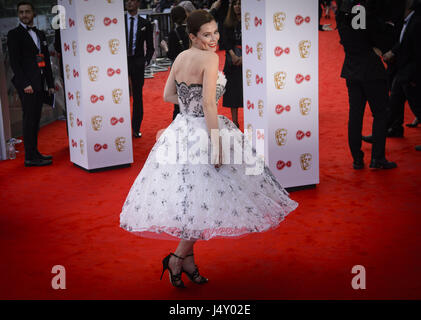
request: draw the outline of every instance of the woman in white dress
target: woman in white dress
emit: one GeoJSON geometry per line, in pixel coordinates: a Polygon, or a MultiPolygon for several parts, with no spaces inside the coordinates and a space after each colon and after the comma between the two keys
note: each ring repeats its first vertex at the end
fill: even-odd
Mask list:
{"type": "Polygon", "coordinates": [[[226,117],[217,114],[217,102],[224,92],[224,77],[218,70],[219,58],[216,52],[219,36],[217,25],[212,15],[204,10],[196,10],[188,17],[187,26],[191,43],[191,48],[181,53],[174,62],[164,89],[164,101],[180,105],[180,114],[162,134],[152,149],[144,166],[133,184],[125,202],[120,217],[120,226],[129,232],[147,237],[173,239],[180,240],[176,250],[163,259],[163,273],[168,269],[170,282],[176,287],[185,287],[181,277],[184,272],[192,282],[199,284],[209,282],[206,278],[200,275],[193,256],[193,246],[197,240],[207,240],[218,237],[237,237],[252,233],[265,231],[277,227],[287,214],[295,209],[298,204],[289,198],[287,193],[276,180],[261,158],[255,161],[260,164],[262,169],[259,174],[249,175],[247,170],[250,158],[246,156],[245,162],[230,164],[230,152],[235,150],[234,145],[250,145],[246,140],[244,134],[226,117]],[[228,153],[222,147],[222,132],[233,137],[234,143],[230,139],[228,153]]]}

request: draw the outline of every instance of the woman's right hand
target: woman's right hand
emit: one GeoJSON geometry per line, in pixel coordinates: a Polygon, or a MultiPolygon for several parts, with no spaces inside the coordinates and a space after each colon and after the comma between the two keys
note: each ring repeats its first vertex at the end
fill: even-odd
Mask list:
{"type": "Polygon", "coordinates": [[[222,166],[222,145],[220,142],[219,147],[219,155],[218,160],[215,164],[215,168],[218,169],[222,166]]]}

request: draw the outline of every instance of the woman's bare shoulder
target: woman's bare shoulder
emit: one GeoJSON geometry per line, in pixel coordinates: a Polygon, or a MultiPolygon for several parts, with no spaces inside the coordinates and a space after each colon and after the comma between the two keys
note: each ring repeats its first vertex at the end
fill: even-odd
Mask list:
{"type": "Polygon", "coordinates": [[[208,51],[203,51],[201,54],[201,59],[205,66],[205,67],[211,64],[219,63],[219,57],[217,53],[208,51]]]}
{"type": "Polygon", "coordinates": [[[187,50],[182,52],[176,57],[175,61],[174,59],[173,68],[177,66],[181,61],[182,64],[182,62],[185,58],[186,54],[188,54],[187,50]]]}

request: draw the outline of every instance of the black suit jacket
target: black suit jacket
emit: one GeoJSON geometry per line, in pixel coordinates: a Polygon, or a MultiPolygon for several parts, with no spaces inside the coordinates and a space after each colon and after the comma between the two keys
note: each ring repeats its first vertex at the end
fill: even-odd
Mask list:
{"type": "Polygon", "coordinates": [[[398,81],[421,83],[421,43],[420,39],[421,33],[421,12],[415,12],[408,24],[401,43],[398,41],[392,50],[396,57],[396,62],[397,72],[396,76],[398,81]]]}
{"type": "Polygon", "coordinates": [[[184,25],[183,25],[175,27],[169,34],[168,39],[168,50],[167,57],[173,61],[174,61],[179,54],[183,51],[189,49],[190,44],[189,39],[189,37],[186,30],[186,26],[184,25]],[[180,42],[181,39],[182,45],[180,42]]]}
{"type": "Polygon", "coordinates": [[[44,54],[46,66],[43,70],[43,75],[41,74],[41,70],[38,66],[36,57],[39,51],[28,31],[20,24],[17,28],[10,30],[7,37],[8,51],[9,51],[11,67],[14,74],[12,81],[16,88],[20,91],[31,85],[34,91],[44,91],[44,78],[49,88],[54,88],[54,82],[52,72],[49,52],[45,34],[39,30],[36,31],[38,37],[40,41],[41,53],[44,54]]]}
{"type": "Polygon", "coordinates": [[[343,45],[345,53],[345,58],[341,74],[341,77],[351,80],[367,81],[384,79],[382,80],[387,80],[387,72],[382,60],[373,50],[376,45],[376,33],[373,29],[369,29],[371,24],[367,23],[367,29],[353,29],[351,23],[351,18],[339,18],[338,15],[337,22],[340,39],[340,43],[343,45]]]}
{"type": "MultiPolygon", "coordinates": [[[[138,20],[136,37],[135,42],[136,46],[134,55],[135,57],[135,66],[144,68],[146,62],[148,65],[154,53],[153,33],[152,24],[147,20],[138,15],[138,20]],[[144,49],[145,41],[146,43],[146,53],[144,49]]],[[[127,49],[129,44],[128,37],[129,31],[127,21],[127,13],[125,16],[126,44],[127,49]]]]}

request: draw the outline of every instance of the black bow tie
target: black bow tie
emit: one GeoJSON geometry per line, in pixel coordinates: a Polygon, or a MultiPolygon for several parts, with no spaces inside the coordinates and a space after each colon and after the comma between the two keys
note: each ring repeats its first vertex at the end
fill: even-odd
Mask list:
{"type": "Polygon", "coordinates": [[[27,26],[26,30],[27,28],[27,31],[33,30],[32,31],[36,32],[36,27],[31,27],[27,26]]]}

